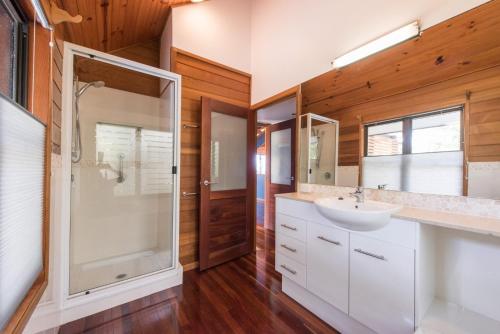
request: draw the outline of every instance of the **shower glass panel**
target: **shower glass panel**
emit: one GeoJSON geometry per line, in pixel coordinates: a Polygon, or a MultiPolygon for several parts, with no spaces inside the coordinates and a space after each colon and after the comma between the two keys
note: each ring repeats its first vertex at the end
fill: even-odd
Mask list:
{"type": "Polygon", "coordinates": [[[172,169],[175,158],[175,119],[174,82],[79,56],[75,57],[73,107],[71,190],[70,267],[69,294],[77,294],[132,278],[168,269],[173,268],[174,230],[174,181],[172,169]]]}

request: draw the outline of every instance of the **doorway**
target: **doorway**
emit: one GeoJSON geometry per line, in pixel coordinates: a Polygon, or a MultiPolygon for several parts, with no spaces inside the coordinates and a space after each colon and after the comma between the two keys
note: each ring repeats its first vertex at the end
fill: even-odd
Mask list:
{"type": "Polygon", "coordinates": [[[256,110],[257,118],[257,133],[256,178],[257,182],[256,203],[256,225],[269,230],[275,230],[275,195],[282,193],[295,192],[296,188],[295,172],[296,168],[296,123],[297,101],[296,94],[285,98],[256,110]]]}

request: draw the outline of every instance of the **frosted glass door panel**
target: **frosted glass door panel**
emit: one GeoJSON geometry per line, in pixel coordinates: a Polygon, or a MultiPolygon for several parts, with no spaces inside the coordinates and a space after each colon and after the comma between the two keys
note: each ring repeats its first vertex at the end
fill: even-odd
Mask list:
{"type": "Polygon", "coordinates": [[[292,155],[291,148],[291,128],[282,130],[271,132],[271,183],[275,184],[290,185],[292,181],[291,176],[291,159],[292,155]]]}
{"type": "Polygon", "coordinates": [[[247,120],[243,118],[228,115],[216,112],[211,112],[211,181],[211,191],[219,191],[241,189],[245,189],[247,185],[247,120]]]}

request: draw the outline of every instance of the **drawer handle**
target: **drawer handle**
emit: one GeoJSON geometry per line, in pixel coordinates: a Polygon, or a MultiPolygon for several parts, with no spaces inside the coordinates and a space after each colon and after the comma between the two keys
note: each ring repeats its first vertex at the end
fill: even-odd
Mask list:
{"type": "Polygon", "coordinates": [[[282,265],[279,266],[281,267],[287,271],[294,275],[297,273],[296,271],[287,267],[287,266],[282,264],[282,265]]]}
{"type": "Polygon", "coordinates": [[[281,224],[281,226],[287,229],[289,229],[295,231],[298,229],[295,227],[290,226],[286,224],[281,224]]]}
{"type": "Polygon", "coordinates": [[[361,249],[354,249],[354,251],[359,253],[365,255],[375,258],[379,260],[386,260],[385,256],[379,255],[365,251],[364,251],[361,249]]]}
{"type": "Polygon", "coordinates": [[[323,241],[334,244],[335,245],[340,246],[341,244],[340,242],[328,239],[328,238],[322,236],[318,236],[317,238],[323,241]]]}
{"type": "Polygon", "coordinates": [[[280,246],[285,249],[290,251],[294,253],[297,252],[297,249],[292,248],[290,247],[285,244],[281,244],[280,246]]]}

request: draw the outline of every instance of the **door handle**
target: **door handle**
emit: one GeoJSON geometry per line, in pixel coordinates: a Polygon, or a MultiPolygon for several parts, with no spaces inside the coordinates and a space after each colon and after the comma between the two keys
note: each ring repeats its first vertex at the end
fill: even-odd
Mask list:
{"type": "Polygon", "coordinates": [[[202,185],[207,186],[211,184],[217,184],[217,182],[211,182],[207,180],[205,180],[201,182],[202,185]]]}
{"type": "Polygon", "coordinates": [[[294,176],[292,176],[288,178],[292,181],[294,181],[295,177],[294,179],[294,176]]]}

